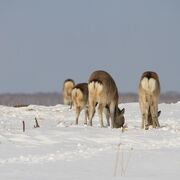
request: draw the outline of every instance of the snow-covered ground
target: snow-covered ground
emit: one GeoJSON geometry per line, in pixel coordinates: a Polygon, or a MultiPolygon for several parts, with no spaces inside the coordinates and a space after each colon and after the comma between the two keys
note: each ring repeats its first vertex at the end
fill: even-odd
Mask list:
{"type": "Polygon", "coordinates": [[[21,180],[71,179],[73,180],[78,179],[129,179],[179,179],[180,175],[180,103],[172,104],[160,104],[159,108],[162,112],[159,120],[162,128],[157,129],[151,129],[147,131],[140,129],[141,121],[139,107],[138,103],[130,103],[126,104],[121,104],[120,107],[126,107],[125,117],[128,128],[124,133],[120,129],[102,128],[100,129],[97,114],[93,120],[93,127],[83,126],[84,112],[80,115],[79,125],[74,125],[75,121],[75,113],[73,109],[71,111],[68,106],[60,105],[52,106],[48,107],[31,105],[27,107],[17,108],[12,107],[0,106],[0,180],[8,180],[12,179],[21,180]],[[35,116],[38,120],[40,128],[34,128],[35,122],[35,116]],[[22,120],[25,122],[26,130],[23,132],[22,120]]]}

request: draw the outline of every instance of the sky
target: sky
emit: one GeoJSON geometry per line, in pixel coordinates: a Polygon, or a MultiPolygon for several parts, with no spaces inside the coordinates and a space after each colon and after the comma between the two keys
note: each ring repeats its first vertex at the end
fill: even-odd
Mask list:
{"type": "Polygon", "coordinates": [[[158,73],[160,80],[162,92],[172,91],[176,91],[180,92],[179,74],[180,62],[180,0],[83,0],[0,0],[0,93],[24,93],[47,92],[60,92],[62,89],[63,81],[68,78],[72,78],[76,83],[87,82],[91,73],[96,70],[104,70],[110,73],[114,79],[120,92],[137,92],[140,77],[144,71],[150,70],[158,73]]]}

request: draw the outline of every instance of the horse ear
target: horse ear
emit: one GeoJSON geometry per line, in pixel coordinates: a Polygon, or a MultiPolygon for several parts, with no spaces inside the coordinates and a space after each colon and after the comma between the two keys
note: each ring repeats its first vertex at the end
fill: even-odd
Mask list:
{"type": "Polygon", "coordinates": [[[125,113],[125,109],[124,107],[121,111],[121,114],[124,114],[125,113]]]}
{"type": "Polygon", "coordinates": [[[158,111],[158,118],[160,116],[161,112],[162,111],[158,111]]]}

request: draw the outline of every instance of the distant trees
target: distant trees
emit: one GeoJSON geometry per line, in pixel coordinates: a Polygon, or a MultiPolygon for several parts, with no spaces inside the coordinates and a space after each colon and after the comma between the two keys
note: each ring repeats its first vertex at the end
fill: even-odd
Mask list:
{"type": "MultiPolygon", "coordinates": [[[[0,94],[0,105],[13,106],[28,105],[32,104],[39,105],[43,105],[47,106],[59,104],[63,104],[63,98],[62,94],[55,92],[51,92],[53,93],[39,93],[27,94],[23,93],[13,94],[8,93],[0,94]]],[[[160,103],[175,103],[179,101],[180,101],[180,93],[172,91],[168,92],[166,92],[161,94],[160,97],[160,103]]],[[[120,102],[123,103],[134,102],[138,102],[138,95],[135,93],[120,93],[120,102]]]]}
{"type": "Polygon", "coordinates": [[[46,106],[59,104],[63,102],[62,97],[59,93],[42,93],[26,94],[24,93],[12,94],[6,93],[8,94],[0,94],[0,104],[3,105],[11,106],[26,105],[34,104],[37,105],[44,105],[46,106]]]}

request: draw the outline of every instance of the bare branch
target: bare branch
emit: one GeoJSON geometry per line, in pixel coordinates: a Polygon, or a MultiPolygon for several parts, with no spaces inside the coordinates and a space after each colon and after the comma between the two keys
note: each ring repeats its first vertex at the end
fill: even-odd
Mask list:
{"type": "Polygon", "coordinates": [[[25,132],[25,123],[26,122],[22,121],[23,125],[23,132],[25,132]]]}
{"type": "Polygon", "coordinates": [[[35,123],[34,128],[39,128],[41,126],[39,126],[37,118],[35,116],[35,121],[36,125],[35,123]]]}

